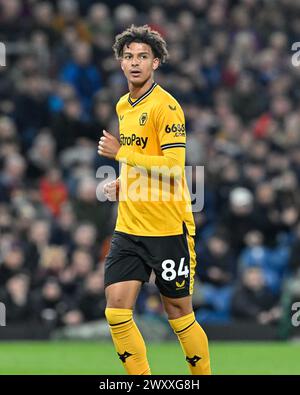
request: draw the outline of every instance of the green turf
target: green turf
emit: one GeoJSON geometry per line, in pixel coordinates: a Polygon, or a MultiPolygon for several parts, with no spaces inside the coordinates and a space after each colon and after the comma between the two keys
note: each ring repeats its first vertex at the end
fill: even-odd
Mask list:
{"type": "MultiPolygon", "coordinates": [[[[0,374],[125,374],[111,344],[99,342],[75,342],[0,342],[0,374]]],[[[300,374],[300,365],[299,361],[300,345],[291,343],[235,343],[210,342],[210,348],[213,374],[300,374]]],[[[154,343],[148,344],[148,355],[153,374],[188,374],[188,370],[178,343],[169,343],[154,343]]]]}

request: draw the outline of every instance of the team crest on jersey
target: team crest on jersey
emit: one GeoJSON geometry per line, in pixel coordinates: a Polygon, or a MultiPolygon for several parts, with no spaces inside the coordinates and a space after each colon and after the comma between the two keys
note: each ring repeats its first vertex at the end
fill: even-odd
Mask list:
{"type": "Polygon", "coordinates": [[[146,113],[142,113],[142,114],[139,119],[139,122],[141,126],[144,126],[146,123],[148,118],[148,114],[146,113]]]}

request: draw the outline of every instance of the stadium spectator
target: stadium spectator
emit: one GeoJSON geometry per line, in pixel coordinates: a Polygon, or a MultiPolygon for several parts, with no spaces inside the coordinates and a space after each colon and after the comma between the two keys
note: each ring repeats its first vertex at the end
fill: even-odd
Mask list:
{"type": "Polygon", "coordinates": [[[97,236],[97,232],[95,226],[90,223],[81,223],[74,229],[71,241],[70,252],[72,252],[77,248],[85,250],[89,252],[95,260],[99,257],[100,251],[100,247],[96,240],[97,236]]]}
{"type": "Polygon", "coordinates": [[[235,277],[236,268],[234,258],[230,250],[230,246],[225,236],[216,234],[208,239],[202,248],[197,251],[197,272],[202,282],[211,284],[217,287],[221,287],[232,283],[235,277]]]}
{"type": "Polygon", "coordinates": [[[72,283],[76,288],[76,293],[79,294],[82,290],[84,282],[87,277],[92,271],[94,267],[93,260],[93,256],[85,250],[77,249],[73,252],[71,259],[71,263],[70,270],[72,271],[73,279],[72,283]]]}
{"type": "Polygon", "coordinates": [[[264,243],[269,246],[275,246],[276,244],[278,234],[280,231],[280,225],[278,221],[278,208],[276,202],[276,192],[271,182],[262,182],[257,185],[255,191],[256,202],[255,203],[255,212],[257,228],[263,235],[264,243]]]}
{"type": "Polygon", "coordinates": [[[62,290],[59,284],[55,278],[49,277],[45,282],[42,287],[34,292],[32,296],[33,304],[33,309],[36,319],[47,326],[53,328],[62,324],[62,316],[66,313],[69,306],[62,298],[62,290]]]}
{"type": "Polygon", "coordinates": [[[207,239],[202,248],[198,246],[196,251],[197,255],[197,263],[196,270],[200,283],[199,290],[201,298],[197,311],[197,317],[203,322],[211,322],[218,323],[230,320],[230,305],[233,288],[233,284],[235,280],[237,268],[236,262],[228,241],[225,235],[221,234],[214,234],[207,239]]]}
{"type": "Polygon", "coordinates": [[[43,129],[37,136],[33,141],[32,147],[28,152],[26,176],[30,182],[35,182],[45,175],[46,172],[55,165],[56,156],[56,143],[53,137],[48,130],[43,129]]]}
{"type": "Polygon", "coordinates": [[[86,277],[83,289],[79,298],[78,306],[83,315],[85,320],[88,321],[98,320],[105,317],[104,313],[106,304],[104,289],[103,275],[97,272],[90,272],[86,277]]]}
{"type": "Polygon", "coordinates": [[[110,210],[111,206],[109,202],[98,202],[96,194],[97,183],[94,179],[86,177],[79,182],[77,195],[73,202],[73,207],[76,217],[79,222],[88,222],[95,225],[98,235],[98,240],[103,241],[106,236],[111,230],[109,226],[110,210]]]}
{"type": "Polygon", "coordinates": [[[66,249],[61,246],[50,245],[46,247],[41,255],[39,264],[38,269],[35,275],[35,280],[38,286],[46,282],[48,277],[58,278],[64,269],[66,265],[66,249]]]}
{"type": "Polygon", "coordinates": [[[83,108],[87,113],[91,108],[91,101],[94,95],[102,86],[101,75],[98,69],[92,64],[92,51],[90,45],[84,42],[78,42],[73,49],[72,61],[67,64],[61,71],[61,80],[72,85],[74,87],[83,108]]]}
{"type": "Polygon", "coordinates": [[[229,205],[228,210],[224,213],[221,221],[221,225],[225,231],[226,228],[229,232],[230,243],[236,253],[239,253],[244,245],[244,238],[247,232],[251,230],[255,229],[255,215],[253,205],[253,195],[248,189],[239,187],[240,188],[235,188],[230,192],[229,199],[229,205]]]}
{"type": "Polygon", "coordinates": [[[34,31],[43,32],[46,36],[48,40],[50,47],[53,47],[59,36],[55,30],[53,22],[54,16],[54,8],[52,3],[48,1],[41,1],[34,4],[32,14],[33,21],[32,22],[32,30],[34,31]]]}
{"type": "Polygon", "coordinates": [[[249,320],[263,324],[267,324],[275,322],[280,318],[280,309],[278,306],[278,300],[266,286],[264,276],[260,267],[251,267],[243,270],[240,281],[237,285],[232,297],[232,313],[234,318],[249,320]]]}
{"type": "Polygon", "coordinates": [[[24,185],[26,168],[27,164],[25,160],[21,155],[17,153],[13,153],[12,155],[6,157],[4,161],[3,170],[0,174],[0,186],[1,190],[2,200],[8,202],[13,199],[13,195],[16,190],[24,185]]]}
{"type": "Polygon", "coordinates": [[[5,287],[1,293],[1,301],[5,304],[6,308],[6,316],[8,324],[21,324],[25,322],[30,322],[33,318],[33,312],[30,298],[29,293],[29,289],[30,281],[29,277],[24,274],[17,274],[8,280],[5,287]]]}
{"type": "Polygon", "coordinates": [[[1,0],[1,17],[0,22],[1,28],[0,32],[1,36],[1,40],[3,41],[4,37],[9,40],[18,42],[18,40],[22,39],[27,30],[28,26],[26,23],[24,24],[19,23],[22,12],[22,4],[21,0],[13,0],[9,2],[5,1],[6,0],[1,0]]]}
{"type": "Polygon", "coordinates": [[[26,149],[30,148],[33,140],[36,136],[41,128],[48,126],[50,122],[48,104],[48,90],[44,80],[39,75],[31,74],[23,78],[20,84],[20,89],[15,98],[15,108],[14,117],[19,131],[23,146],[26,149]]]}
{"type": "Polygon", "coordinates": [[[62,180],[60,170],[56,168],[51,168],[48,172],[45,177],[41,179],[40,183],[40,187],[41,199],[44,204],[49,210],[54,217],[60,214],[61,207],[66,201],[68,197],[68,192],[66,187],[62,180]]]}
{"type": "Polygon", "coordinates": [[[254,230],[245,235],[245,243],[246,247],[243,249],[239,258],[239,269],[242,270],[247,267],[258,267],[262,270],[266,285],[268,289],[278,295],[279,294],[284,275],[286,271],[289,257],[289,251],[285,245],[279,245],[272,249],[264,245],[263,235],[258,231],[254,231],[254,230]]]}
{"type": "Polygon", "coordinates": [[[59,32],[57,33],[62,33],[67,27],[72,26],[76,31],[81,40],[89,41],[90,37],[87,27],[85,23],[82,19],[79,11],[79,3],[75,0],[58,0],[58,12],[53,22],[54,24],[54,28],[59,32]]]}
{"type": "Polygon", "coordinates": [[[25,266],[24,253],[21,247],[17,245],[11,245],[8,250],[3,252],[3,259],[2,263],[0,267],[0,285],[4,286],[10,278],[22,273],[26,270],[25,266]]]}
{"type": "MultiPolygon", "coordinates": [[[[28,230],[28,234],[27,243],[25,248],[26,254],[26,261],[33,276],[35,277],[38,269],[41,257],[45,250],[48,246],[50,242],[51,232],[51,228],[49,222],[46,220],[39,220],[41,219],[33,221],[31,225],[28,230]]],[[[35,284],[34,280],[32,284],[35,284]]]]}
{"type": "Polygon", "coordinates": [[[53,119],[52,127],[53,133],[56,143],[58,152],[72,146],[77,142],[79,138],[84,136],[86,133],[86,123],[82,119],[82,108],[79,100],[75,97],[71,97],[65,100],[62,110],[53,119]]]}
{"type": "Polygon", "coordinates": [[[87,136],[94,142],[97,142],[99,139],[99,137],[102,133],[103,129],[109,124],[112,117],[113,117],[113,113],[112,98],[108,91],[106,89],[102,89],[101,91],[97,93],[94,97],[93,108],[93,122],[90,123],[90,128],[87,136]]]}
{"type": "Polygon", "coordinates": [[[74,213],[71,204],[67,201],[61,208],[59,215],[55,219],[53,225],[51,239],[52,237],[52,242],[56,245],[63,245],[70,246],[72,242],[72,234],[75,228],[76,224],[75,214],[74,213]]]}

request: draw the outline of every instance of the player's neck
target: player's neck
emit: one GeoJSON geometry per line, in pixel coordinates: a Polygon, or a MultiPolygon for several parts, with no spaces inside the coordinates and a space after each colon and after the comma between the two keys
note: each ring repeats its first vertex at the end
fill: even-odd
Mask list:
{"type": "Polygon", "coordinates": [[[153,77],[151,77],[141,86],[136,86],[130,83],[129,82],[129,86],[130,98],[135,99],[137,99],[144,95],[151,87],[154,82],[153,77]]]}

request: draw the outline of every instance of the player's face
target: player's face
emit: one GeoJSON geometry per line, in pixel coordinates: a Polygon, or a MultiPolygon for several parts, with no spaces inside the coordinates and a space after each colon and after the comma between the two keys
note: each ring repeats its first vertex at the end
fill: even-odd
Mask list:
{"type": "Polygon", "coordinates": [[[159,65],[159,59],[154,57],[151,47],[147,44],[141,43],[137,43],[133,42],[128,46],[124,46],[123,55],[121,59],[121,67],[129,83],[135,86],[141,86],[150,79],[154,70],[156,70],[159,65]]]}

